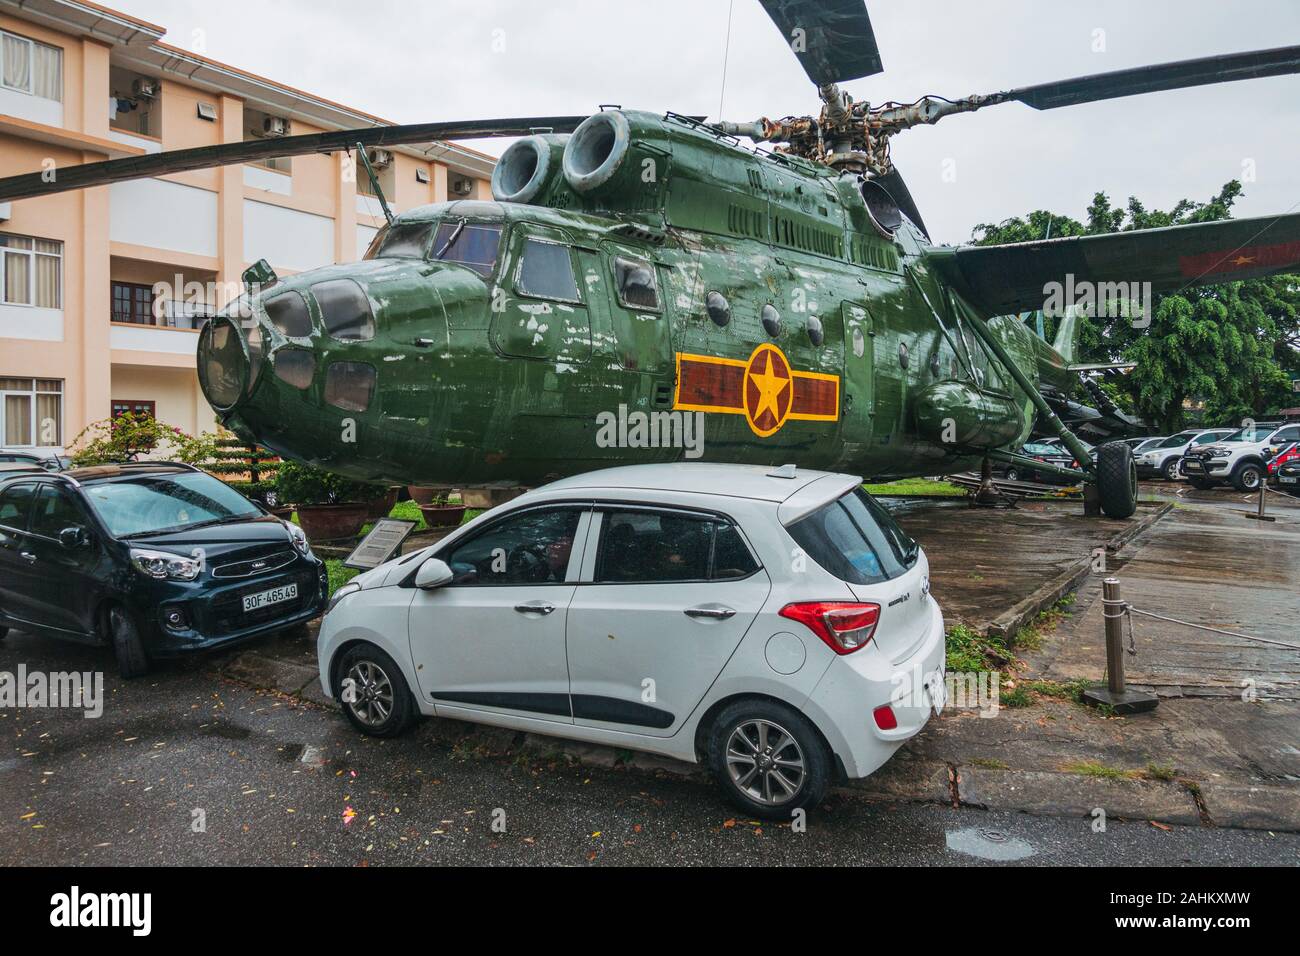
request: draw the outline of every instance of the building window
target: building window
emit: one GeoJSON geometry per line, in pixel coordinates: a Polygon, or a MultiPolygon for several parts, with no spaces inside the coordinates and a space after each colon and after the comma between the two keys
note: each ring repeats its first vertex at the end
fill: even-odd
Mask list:
{"type": "Polygon", "coordinates": [[[63,447],[63,382],[59,380],[0,377],[0,445],[12,447],[63,447]]]}
{"type": "Polygon", "coordinates": [[[156,419],[156,401],[118,400],[113,400],[111,404],[111,417],[115,419],[127,414],[131,414],[137,420],[144,418],[156,419]]]}
{"type": "Polygon", "coordinates": [[[34,306],[41,308],[61,309],[61,289],[63,244],[59,242],[0,233],[0,255],[3,259],[3,267],[0,271],[0,301],[6,304],[34,306]]]}
{"type": "Polygon", "coordinates": [[[63,101],[62,66],[62,49],[39,43],[23,37],[0,31],[0,87],[59,102],[63,101]]]}
{"type": "Polygon", "coordinates": [[[111,283],[112,295],[112,322],[123,323],[151,325],[155,324],[154,299],[152,286],[132,283],[118,282],[111,283]]]}

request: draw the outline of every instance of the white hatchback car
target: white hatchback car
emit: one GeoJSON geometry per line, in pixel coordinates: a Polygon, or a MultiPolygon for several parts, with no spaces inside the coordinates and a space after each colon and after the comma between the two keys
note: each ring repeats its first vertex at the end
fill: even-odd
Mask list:
{"type": "Polygon", "coordinates": [[[365,573],[336,592],[320,630],[318,648],[322,684],[357,728],[373,736],[395,736],[423,713],[705,762],[734,802],[750,813],[778,818],[818,802],[834,779],[867,777],[945,704],[943,614],[930,594],[926,556],[853,476],[798,469],[683,463],[618,468],[557,481],[486,513],[437,544],[365,573]]]}

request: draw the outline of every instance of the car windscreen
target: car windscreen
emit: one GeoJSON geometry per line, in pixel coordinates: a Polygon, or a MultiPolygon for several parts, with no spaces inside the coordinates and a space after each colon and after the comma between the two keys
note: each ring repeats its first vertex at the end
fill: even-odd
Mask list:
{"type": "Polygon", "coordinates": [[[787,527],[787,531],[806,555],[831,574],[851,584],[873,584],[897,577],[915,565],[920,547],[898,525],[885,509],[860,487],[787,527]]]}
{"type": "Polygon", "coordinates": [[[1255,443],[1265,441],[1277,426],[1273,425],[1253,425],[1244,427],[1221,439],[1224,442],[1240,442],[1255,443]]]}
{"type": "Polygon", "coordinates": [[[1168,448],[1179,447],[1188,444],[1195,436],[1196,432],[1185,432],[1168,438],[1157,447],[1162,448],[1168,448]]]}
{"type": "Polygon", "coordinates": [[[443,222],[439,227],[431,248],[430,257],[436,261],[459,263],[486,277],[491,275],[495,267],[501,243],[502,226],[498,223],[461,221],[443,222]]]}
{"type": "Polygon", "coordinates": [[[254,504],[224,483],[206,474],[196,472],[173,475],[144,475],[87,485],[84,490],[86,498],[112,535],[119,538],[135,537],[162,532],[180,531],[206,525],[259,517],[264,513],[254,504]]]}

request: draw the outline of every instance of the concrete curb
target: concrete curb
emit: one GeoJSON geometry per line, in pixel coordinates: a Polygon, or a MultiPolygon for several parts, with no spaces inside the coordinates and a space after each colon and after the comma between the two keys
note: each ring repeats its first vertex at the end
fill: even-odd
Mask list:
{"type": "MultiPolygon", "coordinates": [[[[987,637],[1012,637],[1044,610],[1052,606],[1066,594],[1074,590],[1092,571],[1092,556],[1088,555],[1075,562],[1054,579],[1041,586],[1028,596],[994,619],[984,630],[987,637]]],[[[1173,503],[1167,503],[1111,538],[1106,544],[1107,553],[1115,553],[1137,538],[1173,509],[1173,503]]]]}

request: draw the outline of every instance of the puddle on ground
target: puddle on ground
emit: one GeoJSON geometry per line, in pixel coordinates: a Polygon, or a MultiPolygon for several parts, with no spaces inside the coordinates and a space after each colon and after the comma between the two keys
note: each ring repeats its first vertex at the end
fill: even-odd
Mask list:
{"type": "Polygon", "coordinates": [[[946,845],[948,850],[965,854],[980,859],[992,861],[1016,861],[1032,856],[1034,852],[1031,846],[1025,841],[1011,836],[1001,831],[985,827],[970,827],[946,832],[946,845]]]}

